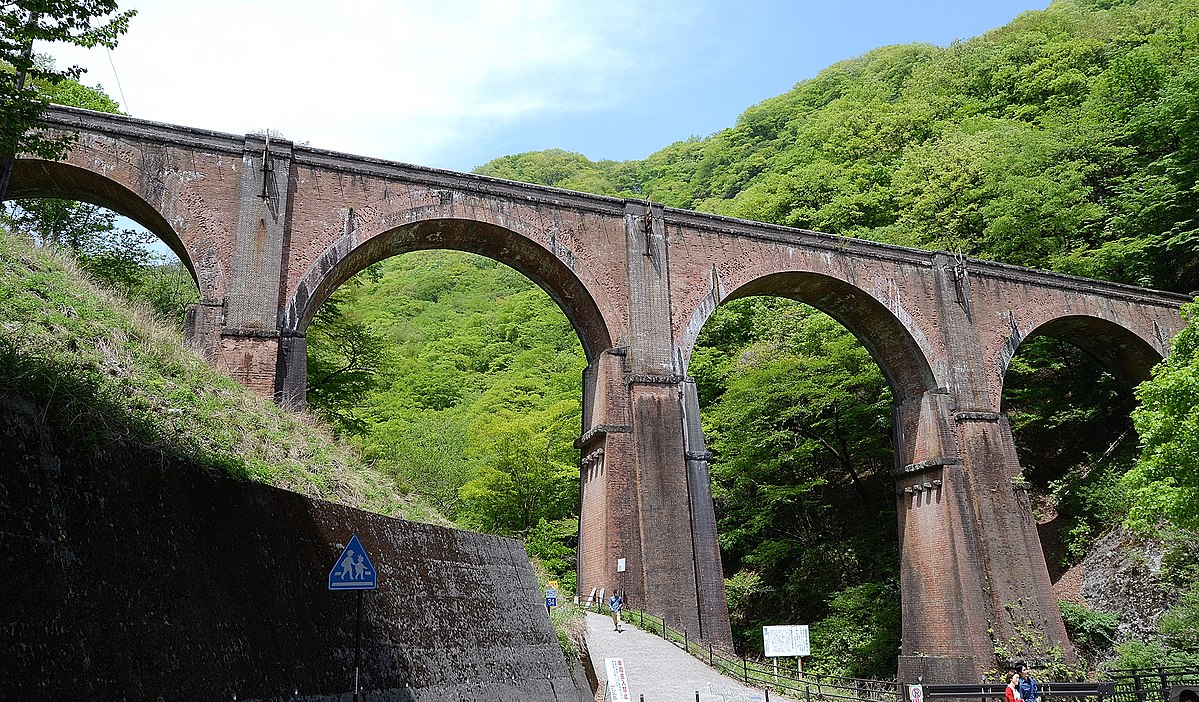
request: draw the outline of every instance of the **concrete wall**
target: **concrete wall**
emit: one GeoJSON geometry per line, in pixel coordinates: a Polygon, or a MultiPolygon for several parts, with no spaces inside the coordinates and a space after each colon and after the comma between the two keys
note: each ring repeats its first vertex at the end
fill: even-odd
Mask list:
{"type": "Polygon", "coordinates": [[[512,700],[577,701],[591,697],[577,691],[549,622],[527,556],[517,541],[392,519],[205,472],[176,457],[120,446],[74,446],[69,432],[42,425],[37,407],[0,393],[0,698],[28,700],[104,699],[221,700],[349,700],[353,690],[355,592],[328,592],[327,575],[351,534],[358,535],[379,572],[379,590],[363,593],[361,699],[401,701],[512,700]]]}

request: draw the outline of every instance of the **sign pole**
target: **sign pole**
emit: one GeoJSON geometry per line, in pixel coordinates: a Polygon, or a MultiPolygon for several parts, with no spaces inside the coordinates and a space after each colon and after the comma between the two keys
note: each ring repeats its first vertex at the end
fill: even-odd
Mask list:
{"type": "Polygon", "coordinates": [[[328,575],[328,590],[356,590],[355,645],[353,702],[358,702],[360,685],[361,643],[361,628],[363,591],[377,589],[378,581],[377,572],[366,551],[356,535],[352,536],[338,557],[328,575]]]}
{"type": "Polygon", "coordinates": [[[360,664],[361,642],[361,618],[362,610],[363,590],[357,590],[357,597],[355,639],[356,643],[355,652],[355,673],[353,702],[358,702],[359,698],[359,676],[360,664]]]}

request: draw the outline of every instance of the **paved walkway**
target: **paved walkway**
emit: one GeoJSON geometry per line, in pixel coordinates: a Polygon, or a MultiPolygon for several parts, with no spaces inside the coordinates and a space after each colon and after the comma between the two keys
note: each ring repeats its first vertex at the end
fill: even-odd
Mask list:
{"type": "MultiPolygon", "coordinates": [[[[605,674],[605,658],[623,658],[632,702],[673,702],[695,702],[698,691],[700,702],[765,702],[765,692],[760,689],[752,689],[718,673],[662,638],[625,624],[621,633],[615,631],[610,617],[592,613],[587,613],[587,642],[593,665],[602,686],[605,674]]],[[[772,694],[772,700],[782,699],[772,694]]]]}

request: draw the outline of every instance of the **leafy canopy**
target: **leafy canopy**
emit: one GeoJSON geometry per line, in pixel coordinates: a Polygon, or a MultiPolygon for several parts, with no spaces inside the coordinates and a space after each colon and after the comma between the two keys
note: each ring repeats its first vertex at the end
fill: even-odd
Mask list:
{"type": "Polygon", "coordinates": [[[1199,528],[1199,303],[1190,303],[1182,309],[1188,325],[1175,337],[1169,357],[1155,368],[1152,378],[1139,386],[1137,395],[1140,405],[1133,413],[1133,420],[1142,442],[1142,453],[1138,465],[1125,476],[1125,484],[1136,497],[1129,519],[1135,526],[1152,527],[1164,517],[1185,528],[1199,528]]]}
{"type": "MultiPolygon", "coordinates": [[[[8,68],[0,72],[0,154],[8,159],[20,152],[28,152],[47,159],[58,159],[71,144],[70,136],[53,137],[34,129],[49,99],[36,83],[58,84],[65,79],[77,79],[83,71],[77,67],[56,70],[53,64],[38,60],[32,49],[35,42],[63,42],[83,47],[115,47],[120,36],[126,32],[136,10],[118,11],[116,0],[15,0],[0,4],[0,63],[8,68]]],[[[0,199],[7,189],[9,162],[4,173],[0,175],[0,199]]]]}

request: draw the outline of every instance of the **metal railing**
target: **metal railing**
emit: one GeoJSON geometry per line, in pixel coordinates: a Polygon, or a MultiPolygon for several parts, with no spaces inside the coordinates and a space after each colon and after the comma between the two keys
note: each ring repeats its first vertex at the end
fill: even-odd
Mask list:
{"type": "MultiPolygon", "coordinates": [[[[664,618],[642,611],[626,607],[621,615],[624,622],[661,637],[680,648],[724,675],[741,681],[747,686],[765,690],[767,702],[772,691],[809,702],[903,702],[898,682],[891,680],[877,680],[816,674],[801,674],[794,659],[764,661],[750,658],[717,648],[709,641],[698,641],[690,637],[686,629],[681,630],[670,627],[664,618]]],[[[583,602],[591,611],[602,612],[607,607],[597,602],[583,602]]]]}
{"type": "MultiPolygon", "coordinates": [[[[662,617],[626,606],[622,614],[623,621],[660,636],[721,673],[741,681],[747,686],[764,689],[768,702],[771,690],[811,702],[905,702],[906,696],[896,680],[878,680],[815,674],[802,675],[791,659],[766,661],[750,658],[717,648],[709,641],[698,641],[690,637],[686,629],[672,629],[662,617]]],[[[1097,682],[1044,682],[1040,686],[1044,700],[1095,699],[1101,702],[1189,702],[1185,690],[1191,688],[1199,694],[1199,666],[1164,666],[1145,669],[1111,670],[1104,676],[1109,680],[1097,682]]],[[[995,698],[1004,696],[1004,684],[943,685],[923,685],[924,696],[930,700],[995,698]]],[[[591,611],[602,612],[608,608],[603,603],[586,599],[580,606],[591,611]]]]}
{"type": "MultiPolygon", "coordinates": [[[[1042,682],[1039,687],[1043,700],[1095,699],[1101,702],[1187,702],[1178,693],[1180,689],[1185,690],[1192,686],[1199,690],[1199,668],[1178,666],[1147,669],[1109,671],[1106,676],[1109,680],[1090,682],[1042,682]]],[[[958,699],[985,702],[986,698],[1004,697],[1005,684],[931,684],[922,686],[924,698],[931,701],[958,699]]]]}
{"type": "Polygon", "coordinates": [[[1153,668],[1139,669],[1124,669],[1107,671],[1107,676],[1116,684],[1116,691],[1113,698],[1114,702],[1175,702],[1170,694],[1179,687],[1199,687],[1199,668],[1192,666],[1163,666],[1153,668]]]}
{"type": "MultiPolygon", "coordinates": [[[[1096,699],[1102,702],[1112,699],[1115,691],[1115,684],[1111,682],[1044,682],[1039,685],[1040,698],[1044,701],[1074,699],[1096,699]]],[[[1004,698],[1006,685],[1002,683],[980,684],[926,684],[922,686],[923,697],[928,700],[978,700],[983,701],[987,698],[1004,698]]]]}

